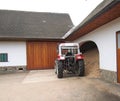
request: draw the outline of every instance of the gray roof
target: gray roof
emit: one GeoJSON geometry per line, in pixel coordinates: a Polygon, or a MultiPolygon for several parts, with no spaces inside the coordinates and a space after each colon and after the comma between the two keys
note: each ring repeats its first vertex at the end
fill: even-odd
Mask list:
{"type": "Polygon", "coordinates": [[[0,10],[0,39],[10,39],[14,38],[25,39],[58,39],[62,39],[66,32],[73,27],[73,24],[71,20],[69,15],[64,13],[53,13],[35,12],[28,12],[22,11],[4,10],[0,10]]]}
{"type": "Polygon", "coordinates": [[[91,20],[98,16],[100,15],[98,14],[103,13],[101,11],[107,6],[113,2],[114,1],[116,0],[105,0],[99,4],[86,18],[78,25],[81,26],[82,26],[87,23],[91,20]]]}
{"type": "Polygon", "coordinates": [[[71,27],[71,31],[70,29],[66,34],[66,37],[64,38],[73,37],[72,34],[73,34],[81,28],[91,22],[95,19],[100,15],[110,9],[111,7],[120,2],[120,0],[105,0],[99,4],[86,18],[78,25],[72,28],[71,27]]]}

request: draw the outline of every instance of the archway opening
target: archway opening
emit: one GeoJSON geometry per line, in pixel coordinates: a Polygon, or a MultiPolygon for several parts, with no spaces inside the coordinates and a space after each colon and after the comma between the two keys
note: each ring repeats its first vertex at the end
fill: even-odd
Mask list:
{"type": "Polygon", "coordinates": [[[92,41],[88,41],[86,42],[82,42],[84,43],[80,44],[80,50],[83,54],[84,55],[85,67],[85,75],[89,77],[93,77],[97,78],[100,77],[99,61],[99,52],[96,44],[92,41]]]}

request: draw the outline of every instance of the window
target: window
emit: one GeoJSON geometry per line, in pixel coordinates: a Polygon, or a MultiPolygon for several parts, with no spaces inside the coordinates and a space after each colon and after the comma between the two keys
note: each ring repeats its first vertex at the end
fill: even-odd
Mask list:
{"type": "Polygon", "coordinates": [[[68,51],[68,50],[73,54],[78,54],[78,47],[76,46],[63,46],[61,47],[62,51],[61,49],[63,55],[65,55],[68,51]]]}
{"type": "Polygon", "coordinates": [[[8,54],[6,53],[0,53],[0,62],[8,62],[8,54]]]}

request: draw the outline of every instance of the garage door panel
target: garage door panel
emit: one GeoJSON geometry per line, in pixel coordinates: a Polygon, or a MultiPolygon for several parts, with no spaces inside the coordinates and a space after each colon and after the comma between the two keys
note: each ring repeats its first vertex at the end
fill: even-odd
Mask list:
{"type": "Polygon", "coordinates": [[[27,68],[28,66],[30,70],[31,68],[32,66],[33,68],[34,62],[32,61],[33,60],[29,58],[34,57],[34,53],[33,55],[34,50],[33,49],[35,48],[30,48],[33,46],[32,43],[31,44],[27,44],[27,50],[30,50],[28,51],[27,52],[27,59],[29,59],[29,61],[27,61],[27,68]]]}
{"type": "Polygon", "coordinates": [[[52,53],[56,53],[57,51],[56,50],[56,46],[55,48],[51,48],[55,46],[54,45],[53,43],[50,48],[49,46],[49,50],[51,51],[48,52],[50,55],[49,59],[50,58],[49,60],[52,60],[50,61],[49,62],[52,67],[54,64],[54,62],[52,62],[52,63],[50,62],[55,60],[57,55],[55,54],[50,54],[52,53]],[[53,57],[55,58],[52,58],[53,57]]]}
{"type": "Polygon", "coordinates": [[[56,57],[57,53],[56,54],[56,49],[57,43],[55,42],[27,42],[27,56],[28,54],[27,59],[27,69],[40,69],[53,68],[54,66],[54,61],[56,57]]]}
{"type": "Polygon", "coordinates": [[[120,48],[118,48],[117,53],[118,51],[117,62],[118,68],[117,69],[117,73],[118,79],[118,83],[120,83],[120,48]]]}

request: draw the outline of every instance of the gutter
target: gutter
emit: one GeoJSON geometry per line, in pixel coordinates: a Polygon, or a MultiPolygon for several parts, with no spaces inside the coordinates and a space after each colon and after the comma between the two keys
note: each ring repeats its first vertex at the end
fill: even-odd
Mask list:
{"type": "Polygon", "coordinates": [[[75,28],[75,26],[71,28],[62,38],[63,39],[67,38],[74,30],[75,28]]]}

